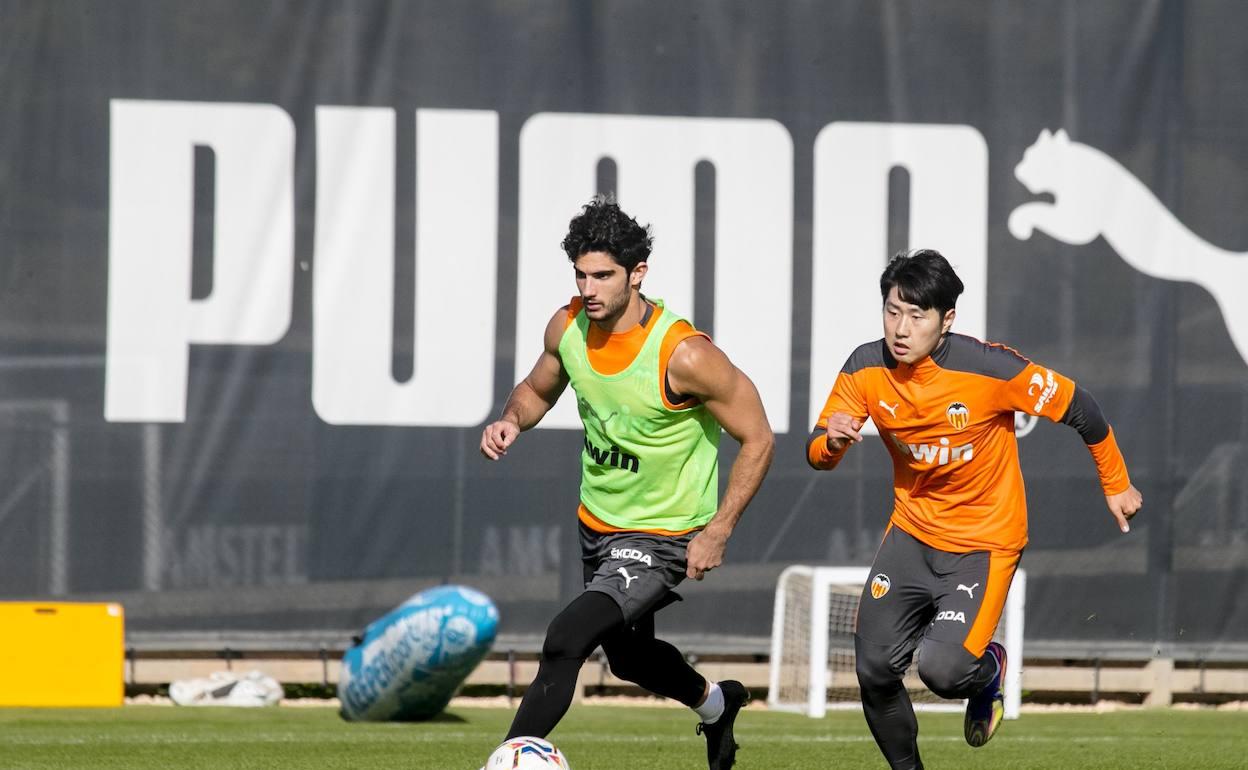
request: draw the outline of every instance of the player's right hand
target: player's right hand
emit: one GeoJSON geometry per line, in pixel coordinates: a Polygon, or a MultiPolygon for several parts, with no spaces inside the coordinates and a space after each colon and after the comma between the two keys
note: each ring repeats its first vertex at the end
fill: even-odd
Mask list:
{"type": "Polygon", "coordinates": [[[849,444],[863,441],[860,430],[865,422],[842,412],[835,412],[829,416],[826,430],[828,448],[834,452],[839,452],[849,444]]]}
{"type": "Polygon", "coordinates": [[[483,431],[480,450],[485,457],[492,460],[497,460],[506,454],[507,449],[515,440],[521,431],[518,424],[509,420],[499,420],[486,426],[483,431]]]}

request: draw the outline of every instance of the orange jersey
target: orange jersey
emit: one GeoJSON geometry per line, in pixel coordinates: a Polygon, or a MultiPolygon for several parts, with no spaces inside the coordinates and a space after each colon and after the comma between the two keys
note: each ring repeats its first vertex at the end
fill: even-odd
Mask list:
{"type": "MultiPolygon", "coordinates": [[[[656,319],[665,311],[655,304],[644,325],[640,324],[624,332],[609,333],[590,323],[587,344],[587,357],[594,370],[603,375],[612,375],[623,371],[630,365],[646,341],[656,319]]],[[[696,398],[688,398],[673,404],[671,391],[666,382],[668,361],[679,343],[693,336],[708,336],[685,321],[679,321],[668,330],[661,344],[659,374],[664,404],[671,409],[689,408],[697,404],[696,398]]],[[[589,528],[598,532],[616,532],[623,531],[598,519],[583,504],[578,507],[578,517],[589,528]]],[[[579,295],[569,302],[565,327],[573,322],[583,305],[579,295]]],[[[672,532],[658,530],[655,534],[676,535],[690,531],[672,532]]]]}
{"type": "MultiPolygon", "coordinates": [[[[1010,348],[950,333],[931,356],[914,365],[901,364],[892,357],[882,339],[859,347],[847,360],[820,415],[815,431],[825,431],[829,416],[839,411],[861,420],[872,418],[893,461],[895,503],[892,524],[932,547],[952,552],[1021,550],[1027,544],[1027,517],[1025,495],[1014,430],[1014,412],[1019,411],[1059,421],[1065,416],[1075,392],[1075,382],[1060,374],[1028,360],[1010,348]]],[[[1090,448],[1107,495],[1123,491],[1130,485],[1112,432],[1090,448]]],[[[834,468],[842,453],[832,453],[821,435],[808,446],[808,459],[816,468],[834,468]]]]}

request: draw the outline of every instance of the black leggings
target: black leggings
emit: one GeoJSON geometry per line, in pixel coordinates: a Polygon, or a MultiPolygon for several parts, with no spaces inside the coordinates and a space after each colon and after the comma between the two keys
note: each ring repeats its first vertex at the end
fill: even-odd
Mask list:
{"type": "Polygon", "coordinates": [[[570,707],[581,664],[601,644],[613,674],[620,679],[632,682],[656,694],[676,700],[692,708],[700,703],[705,694],[706,680],[691,667],[677,648],[655,637],[654,615],[651,611],[630,625],[626,625],[620,608],[612,598],[598,591],[586,591],[571,602],[551,623],[547,631],[537,675],[525,694],[506,738],[521,736],[546,737],[570,707]]]}

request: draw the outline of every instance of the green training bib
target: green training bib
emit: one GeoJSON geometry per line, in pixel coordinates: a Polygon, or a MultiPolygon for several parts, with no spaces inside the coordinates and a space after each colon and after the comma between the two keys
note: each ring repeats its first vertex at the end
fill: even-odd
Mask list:
{"type": "MultiPolygon", "coordinates": [[[[678,531],[704,526],[717,510],[719,424],[702,404],[674,411],[664,403],[660,375],[660,353],[663,339],[670,328],[682,319],[667,310],[659,314],[640,351],[626,369],[612,376],[594,372],[587,355],[587,341],[590,321],[582,309],[564,332],[558,350],[576,396],[583,429],[581,501],[592,514],[607,524],[624,529],[654,529],[678,531]]],[[[649,300],[662,308],[662,300],[649,300]]]]}

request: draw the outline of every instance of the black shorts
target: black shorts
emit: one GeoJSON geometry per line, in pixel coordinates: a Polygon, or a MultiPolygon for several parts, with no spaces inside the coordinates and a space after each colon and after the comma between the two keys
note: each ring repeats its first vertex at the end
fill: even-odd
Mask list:
{"type": "Polygon", "coordinates": [[[637,532],[599,533],[581,524],[579,529],[581,542],[585,589],[606,594],[619,605],[627,623],[631,624],[647,613],[661,608],[681,598],[672,590],[686,577],[686,553],[688,544],[698,532],[669,536],[637,532]]]}

